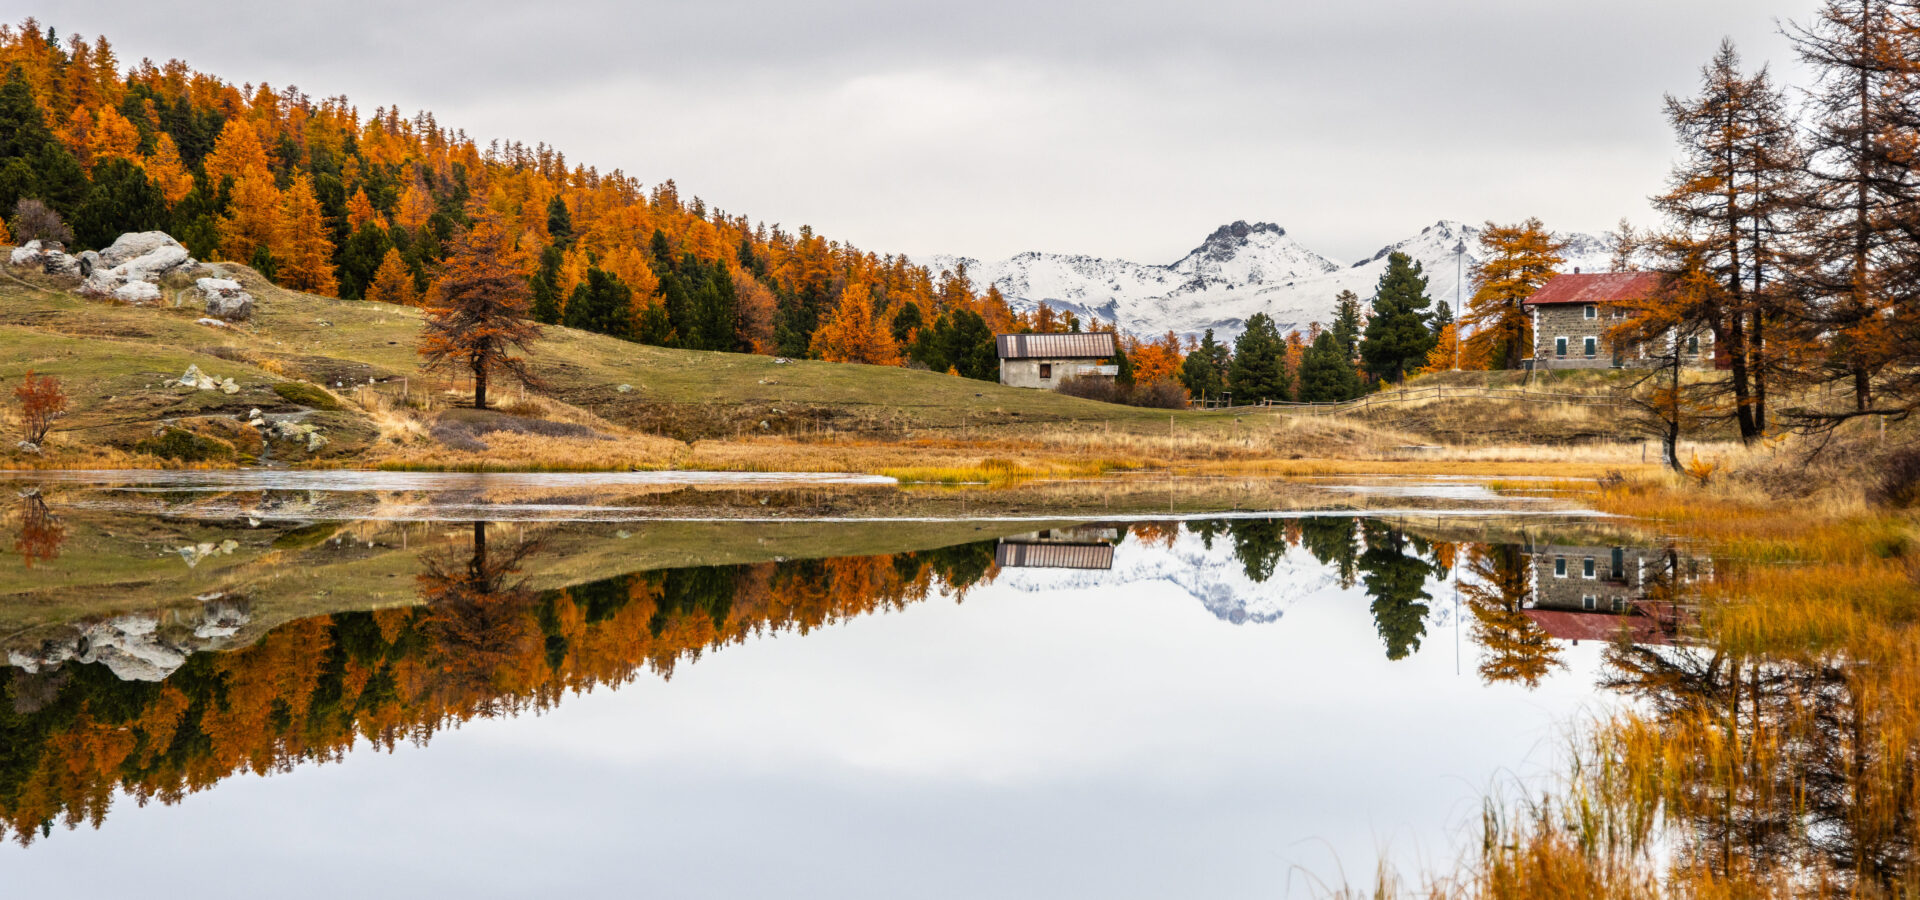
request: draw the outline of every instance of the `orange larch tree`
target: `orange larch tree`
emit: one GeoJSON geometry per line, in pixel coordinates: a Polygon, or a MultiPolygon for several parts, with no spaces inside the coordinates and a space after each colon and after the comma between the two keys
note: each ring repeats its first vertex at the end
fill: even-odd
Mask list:
{"type": "Polygon", "coordinates": [[[329,238],[324,214],[306,175],[297,176],[283,194],[279,239],[276,243],[277,281],[286,287],[324,296],[337,296],[338,286],[332,263],[333,247],[329,238]]]}
{"type": "Polygon", "coordinates": [[[191,192],[194,186],[193,176],[186,168],[179,156],[175,143],[170,135],[160,131],[155,138],[154,149],[141,163],[148,178],[160,192],[169,205],[177,204],[191,192]]]}
{"type": "Polygon", "coordinates": [[[218,225],[220,255],[225,259],[252,264],[258,251],[264,248],[273,256],[281,236],[282,196],[275,187],[270,174],[260,173],[235,182],[227,212],[221,218],[218,225]]]}
{"type": "Polygon", "coordinates": [[[385,302],[405,306],[419,306],[419,298],[412,275],[398,251],[390,248],[385,255],[364,295],[364,299],[371,302],[385,302]]]}
{"type": "Polygon", "coordinates": [[[489,379],[496,373],[510,374],[526,385],[535,381],[523,359],[512,354],[516,348],[527,352],[542,333],[539,324],[528,318],[531,299],[527,280],[504,262],[512,248],[499,222],[484,218],[456,239],[441,279],[433,287],[417,349],[430,369],[461,369],[473,377],[475,409],[486,408],[489,379]]]}
{"type": "Polygon", "coordinates": [[[898,365],[899,353],[890,333],[873,314],[871,293],[865,284],[853,284],[843,291],[838,306],[814,334],[810,348],[813,355],[820,359],[836,362],[854,362],[878,365],[898,365]]]}

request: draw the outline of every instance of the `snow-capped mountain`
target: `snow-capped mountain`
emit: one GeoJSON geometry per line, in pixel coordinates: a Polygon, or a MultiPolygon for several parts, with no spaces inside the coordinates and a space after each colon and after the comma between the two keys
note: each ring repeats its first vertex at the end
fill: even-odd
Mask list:
{"type": "Polygon", "coordinates": [[[1276,621],[1298,600],[1318,594],[1340,591],[1337,574],[1297,547],[1286,552],[1276,563],[1272,577],[1258,583],[1247,576],[1243,562],[1235,555],[1231,539],[1216,536],[1210,549],[1196,533],[1183,530],[1170,546],[1150,545],[1130,537],[1117,546],[1112,569],[1101,571],[1057,569],[1005,569],[996,583],[1026,592],[1037,592],[1117,587],[1123,585],[1159,582],[1169,584],[1195,599],[1218,619],[1234,624],[1262,624],[1276,621]]]}
{"type": "MultiPolygon", "coordinates": [[[[1167,266],[1085,256],[1029,252],[996,262],[941,255],[921,260],[936,272],[964,265],[977,288],[996,285],[1017,310],[1031,310],[1043,302],[1059,310],[1115,322],[1125,331],[1148,336],[1173,331],[1187,337],[1211,328],[1224,340],[1238,334],[1251,315],[1265,311],[1283,331],[1305,330],[1310,322],[1331,322],[1336,296],[1344,289],[1370,299],[1393,251],[1405,252],[1422,265],[1429,282],[1429,295],[1438,303],[1453,305],[1460,280],[1468,280],[1481,255],[1478,241],[1482,228],[1445,219],[1408,238],[1387,245],[1365,260],[1345,265],[1302,245],[1276,224],[1238,222],[1221,227],[1183,258],[1167,266]],[[1464,242],[1463,258],[1454,250],[1464,242]]],[[[1571,233],[1559,236],[1567,242],[1565,270],[1606,271],[1611,259],[1611,236],[1571,233]]]]}

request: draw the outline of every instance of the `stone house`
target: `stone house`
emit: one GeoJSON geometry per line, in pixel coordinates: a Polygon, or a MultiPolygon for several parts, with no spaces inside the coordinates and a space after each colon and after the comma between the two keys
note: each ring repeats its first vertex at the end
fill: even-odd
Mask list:
{"type": "Polygon", "coordinates": [[[1625,629],[1634,643],[1669,643],[1691,619],[1692,586],[1713,576],[1711,560],[1670,549],[1617,546],[1539,545],[1531,547],[1530,598],[1524,613],[1555,638],[1607,640],[1625,629]]]}
{"type": "MultiPolygon", "coordinates": [[[[1653,354],[1644,346],[1614,347],[1605,333],[1628,317],[1631,305],[1659,287],[1661,276],[1656,273],[1584,273],[1557,275],[1523,303],[1531,318],[1534,346],[1528,365],[1535,370],[1568,369],[1644,368],[1653,366],[1670,352],[1663,348],[1653,354]]],[[[1669,336],[1669,346],[1677,340],[1684,343],[1680,350],[1688,367],[1703,368],[1713,363],[1711,333],[1704,332],[1679,339],[1669,336]]]]}
{"type": "Polygon", "coordinates": [[[1118,367],[1102,363],[1119,355],[1114,334],[1105,332],[1087,333],[1009,334],[995,336],[1000,367],[1000,381],[1003,385],[1053,390],[1066,379],[1076,377],[1116,377],[1118,367]]]}

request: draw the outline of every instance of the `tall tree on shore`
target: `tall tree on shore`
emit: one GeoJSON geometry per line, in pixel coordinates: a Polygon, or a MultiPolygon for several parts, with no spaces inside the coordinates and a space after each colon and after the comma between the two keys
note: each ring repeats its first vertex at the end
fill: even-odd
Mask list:
{"type": "Polygon", "coordinates": [[[335,296],[339,291],[332,260],[334,248],[328,237],[327,225],[309,177],[300,174],[282,194],[282,206],[274,252],[278,265],[278,283],[293,289],[326,296],[335,296]]]}
{"type": "Polygon", "coordinates": [[[1465,354],[1491,360],[1507,369],[1516,369],[1531,351],[1533,339],[1530,318],[1522,304],[1555,275],[1555,267],[1563,263],[1564,242],[1557,240],[1536,217],[1504,227],[1488,221],[1479,238],[1484,260],[1473,267],[1474,292],[1458,326],[1471,331],[1464,342],[1465,354]]]}
{"type": "Polygon", "coordinates": [[[1753,441],[1765,430],[1766,323],[1781,320],[1782,293],[1774,288],[1790,212],[1802,200],[1802,158],[1784,99],[1772,85],[1765,66],[1751,75],[1742,74],[1739,55],[1731,41],[1724,41],[1715,56],[1701,71],[1701,91],[1693,98],[1666,97],[1666,111],[1682,150],[1667,192],[1653,199],[1675,230],[1686,236],[1688,249],[1725,287],[1726,308],[1702,310],[1719,355],[1728,362],[1728,378],[1724,381],[1742,440],[1753,441]]]}
{"type": "Polygon", "coordinates": [[[417,350],[431,369],[460,369],[473,376],[475,409],[486,409],[489,380],[496,373],[510,374],[525,384],[534,381],[524,359],[513,355],[513,349],[528,351],[541,334],[540,325],[528,318],[529,300],[526,278],[505,263],[511,249],[506,236],[497,222],[483,219],[455,239],[442,277],[434,286],[424,319],[417,350]]]}
{"type": "Polygon", "coordinates": [[[1813,121],[1808,136],[1812,194],[1798,242],[1803,253],[1788,274],[1801,317],[1830,349],[1829,376],[1850,381],[1854,399],[1851,413],[1815,413],[1813,418],[1830,423],[1866,414],[1902,414],[1920,407],[1920,384],[1913,383],[1920,359],[1920,217],[1920,14],[1905,0],[1827,0],[1810,24],[1787,30],[1802,60],[1819,72],[1812,96],[1813,121]],[[1898,383],[1885,408],[1877,407],[1875,379],[1885,373],[1898,383]]]}
{"type": "Polygon", "coordinates": [[[1288,385],[1284,364],[1285,345],[1272,320],[1264,313],[1257,313],[1248,319],[1246,330],[1237,338],[1228,376],[1228,385],[1238,403],[1254,404],[1270,400],[1283,401],[1288,399],[1288,385]]]}
{"type": "Polygon", "coordinates": [[[1423,365],[1436,340],[1430,326],[1428,309],[1431,303],[1421,265],[1402,252],[1395,251],[1389,255],[1387,268],[1380,278],[1371,316],[1365,327],[1360,345],[1360,353],[1370,374],[1388,383],[1399,383],[1406,373],[1423,365]]]}
{"type": "Polygon", "coordinates": [[[852,362],[876,365],[896,365],[899,361],[898,350],[883,320],[874,314],[871,294],[866,286],[856,284],[848,287],[843,293],[837,306],[813,337],[809,350],[815,357],[832,362],[852,362]]]}

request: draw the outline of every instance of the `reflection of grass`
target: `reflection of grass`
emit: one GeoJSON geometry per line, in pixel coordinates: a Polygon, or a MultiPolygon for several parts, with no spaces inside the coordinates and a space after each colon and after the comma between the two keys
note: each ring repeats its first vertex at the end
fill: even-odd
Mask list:
{"type": "Polygon", "coordinates": [[[1911,850],[1920,834],[1920,646],[1913,629],[1920,618],[1920,544],[1911,515],[1865,508],[1856,483],[1843,480],[1822,495],[1785,502],[1740,483],[1707,489],[1665,474],[1585,486],[1585,495],[1597,508],[1646,521],[1663,534],[1701,546],[1710,568],[1700,580],[1655,585],[1679,601],[1700,603],[1699,648],[1656,651],[1620,646],[1609,649],[1603,678],[1644,702],[1580,730],[1561,789],[1518,803],[1488,801],[1479,851],[1460,874],[1418,892],[1427,897],[1663,897],[1911,896],[1916,877],[1911,850]]]}
{"type": "Polygon", "coordinates": [[[947,466],[883,468],[878,473],[895,478],[903,484],[968,485],[1003,485],[1043,478],[1092,477],[1136,469],[1138,465],[1114,460],[1073,460],[1026,464],[990,457],[973,466],[947,466]]]}

